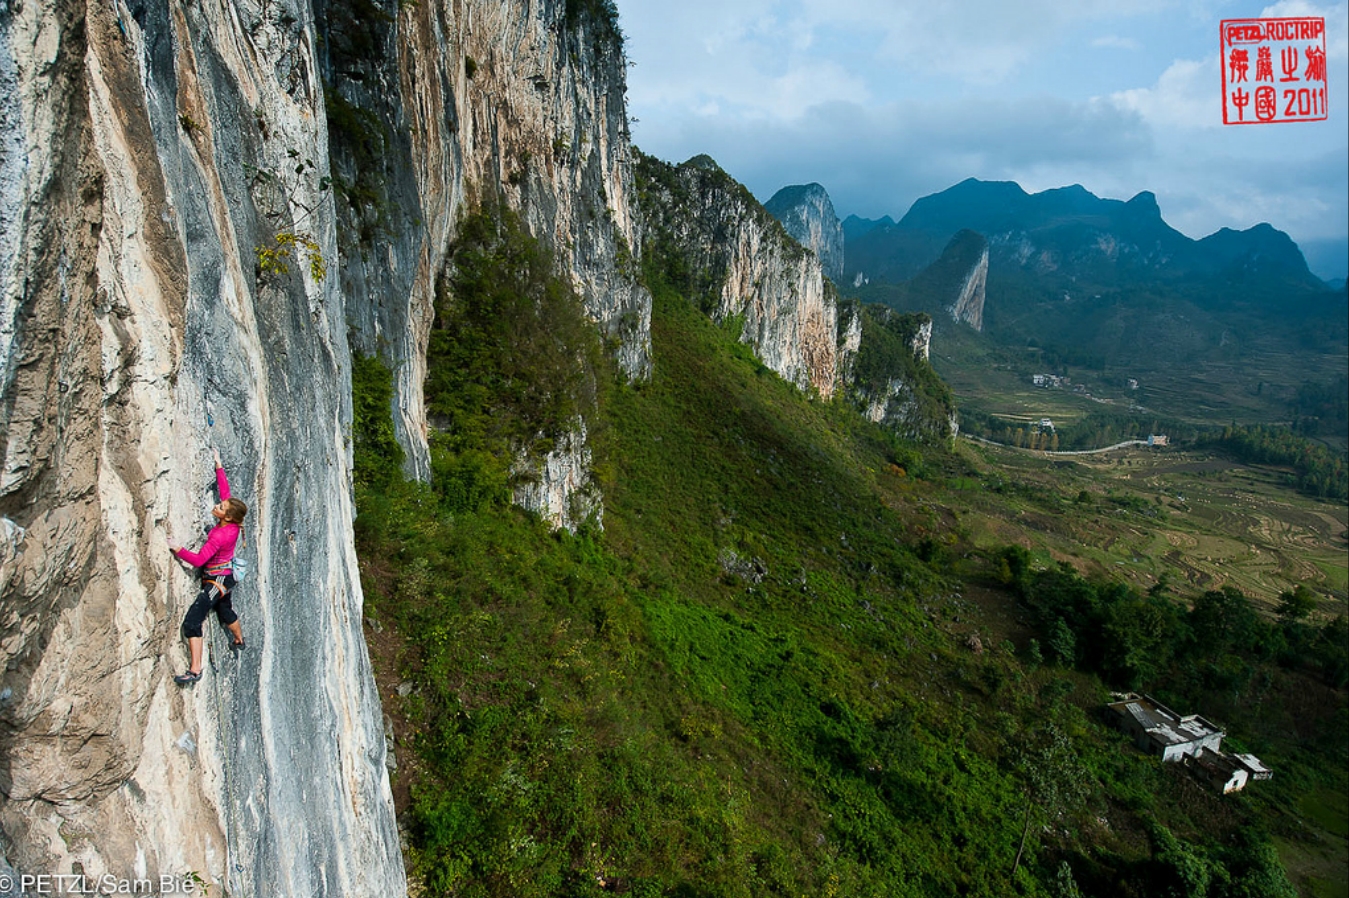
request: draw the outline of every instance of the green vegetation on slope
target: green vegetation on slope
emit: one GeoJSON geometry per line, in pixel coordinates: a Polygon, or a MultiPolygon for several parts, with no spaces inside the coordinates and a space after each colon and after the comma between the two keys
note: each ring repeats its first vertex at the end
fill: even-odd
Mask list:
{"type": "Polygon", "coordinates": [[[1105,691],[1092,674],[1035,662],[1016,642],[967,643],[963,630],[973,612],[961,594],[982,566],[929,501],[938,480],[961,474],[959,460],[900,444],[841,404],[811,403],[651,272],[655,374],[647,384],[623,384],[600,358],[572,370],[587,341],[560,320],[580,310],[562,297],[551,306],[541,268],[504,261],[544,258],[522,230],[489,216],[465,231],[455,258],[482,266],[442,294],[427,386],[428,407],[440,410],[438,481],[428,488],[394,477],[401,458],[377,412],[390,396],[387,372],[367,360],[356,365],[357,536],[377,673],[401,740],[396,789],[416,876],[431,894],[474,896],[597,895],[1070,895],[1081,881],[1087,894],[1228,896],[1292,894],[1259,822],[1267,799],[1255,794],[1219,801],[1179,770],[1145,759],[1093,715],[1105,691]],[[507,476],[516,442],[574,411],[587,414],[605,506],[604,528],[555,533],[508,504],[505,489],[445,489],[445,473],[473,453],[494,483],[507,476]],[[538,334],[573,334],[524,365],[491,340],[501,314],[556,316],[538,334]],[[473,312],[473,284],[490,284],[494,299],[473,312]]]}
{"type": "Polygon", "coordinates": [[[1231,425],[1224,429],[1220,437],[1215,435],[1209,442],[1217,448],[1228,451],[1242,461],[1293,467],[1296,487],[1307,495],[1344,501],[1349,498],[1349,474],[1344,453],[1332,451],[1284,428],[1231,425]]]}
{"type": "Polygon", "coordinates": [[[860,391],[864,406],[873,397],[884,396],[898,379],[908,386],[903,397],[912,406],[909,416],[913,421],[931,422],[914,430],[914,435],[936,432],[947,438],[953,437],[948,423],[954,414],[954,402],[950,390],[929,364],[915,352],[915,340],[922,326],[931,326],[931,318],[925,314],[900,314],[885,306],[878,304],[861,308],[862,338],[853,366],[851,388],[855,393],[860,391]]]}

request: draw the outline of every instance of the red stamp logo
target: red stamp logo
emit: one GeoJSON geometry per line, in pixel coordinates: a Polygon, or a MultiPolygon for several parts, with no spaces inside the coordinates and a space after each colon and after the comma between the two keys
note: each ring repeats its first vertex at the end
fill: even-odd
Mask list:
{"type": "Polygon", "coordinates": [[[1223,120],[1226,125],[1327,120],[1328,116],[1325,19],[1308,17],[1223,20],[1221,24],[1223,120]]]}

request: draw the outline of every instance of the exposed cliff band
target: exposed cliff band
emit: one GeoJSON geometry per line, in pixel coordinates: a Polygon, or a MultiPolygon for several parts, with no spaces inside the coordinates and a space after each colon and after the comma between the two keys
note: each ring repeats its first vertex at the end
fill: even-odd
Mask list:
{"type": "Polygon", "coordinates": [[[705,155],[675,167],[646,156],[640,162],[646,195],[642,206],[663,243],[688,256],[683,264],[695,277],[681,287],[717,321],[737,320],[741,323],[741,337],[769,369],[803,389],[812,389],[826,399],[835,393],[846,364],[846,328],[840,328],[836,291],[824,277],[818,258],[795,241],[755,199],[705,155]]]}
{"type": "Polygon", "coordinates": [[[957,424],[950,394],[927,362],[931,318],[895,315],[882,308],[862,309],[855,303],[841,303],[831,282],[826,279],[818,258],[790,236],[779,221],[708,157],[696,157],[677,167],[643,156],[638,167],[643,210],[650,219],[648,245],[677,287],[716,321],[739,323],[741,341],[751,346],[763,364],[799,387],[825,398],[846,397],[869,417],[908,438],[946,440],[954,436],[957,424]]]}

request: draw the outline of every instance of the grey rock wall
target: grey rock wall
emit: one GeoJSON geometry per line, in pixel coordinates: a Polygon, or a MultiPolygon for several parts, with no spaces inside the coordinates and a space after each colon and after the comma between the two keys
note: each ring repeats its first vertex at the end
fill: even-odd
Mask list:
{"type": "Polygon", "coordinates": [[[741,340],[751,346],[763,364],[797,386],[831,398],[847,365],[848,327],[840,328],[836,289],[825,278],[818,258],[796,241],[746,190],[704,155],[673,168],[648,157],[642,162],[648,180],[642,209],[651,219],[649,226],[684,253],[686,269],[695,273],[699,283],[689,289],[706,289],[700,300],[715,320],[738,319],[741,324],[741,340]]]}
{"type": "Polygon", "coordinates": [[[155,877],[195,871],[220,895],[386,896],[406,893],[376,693],[361,629],[361,594],[351,539],[349,366],[345,301],[335,276],[315,277],[305,258],[291,258],[287,272],[259,275],[257,248],[276,248],[275,233],[304,233],[328,263],[338,257],[331,195],[320,188],[328,149],[311,11],[300,2],[236,0],[230,3],[11,3],[0,7],[0,419],[0,817],[6,862],[21,872],[155,877]],[[188,660],[177,628],[196,589],[191,574],[168,556],[166,537],[199,545],[214,497],[209,449],[220,448],[237,494],[252,507],[245,531],[256,574],[235,592],[249,647],[232,656],[219,629],[208,622],[206,677],[183,690],[170,679],[188,660]],[[315,160],[314,170],[292,177],[297,160],[315,160]]]}
{"type": "MultiPolygon", "coordinates": [[[[799,244],[773,215],[708,157],[696,157],[677,167],[643,156],[638,167],[643,212],[648,218],[653,252],[672,254],[675,258],[658,260],[681,291],[717,321],[739,321],[742,341],[750,345],[763,364],[791,382],[826,399],[846,398],[867,416],[907,439],[945,441],[955,438],[957,421],[950,394],[928,364],[933,323],[928,315],[898,315],[882,307],[864,308],[856,301],[840,302],[816,255],[799,244]]],[[[828,195],[817,186],[782,190],[775,200],[781,214],[828,195]]],[[[970,281],[968,269],[961,269],[962,284],[970,281]]]]}
{"type": "Polygon", "coordinates": [[[844,230],[825,188],[817,183],[785,187],[778,191],[764,206],[767,211],[780,221],[792,237],[817,255],[826,276],[837,282],[844,276],[844,230]]]}
{"type": "MultiPolygon", "coordinates": [[[[391,2],[388,21],[359,20],[351,26],[375,37],[373,55],[363,46],[343,57],[343,21],[337,12],[329,16],[326,67],[335,94],[379,121],[335,136],[334,175],[351,180],[359,166],[360,142],[376,141],[379,158],[368,161],[377,196],[362,208],[343,207],[345,234],[341,268],[354,344],[365,354],[379,353],[396,373],[396,420],[413,476],[429,476],[422,388],[434,300],[463,210],[474,202],[500,200],[520,213],[534,235],[550,245],[630,378],[643,379],[650,371],[650,297],[629,261],[640,253],[642,236],[630,204],[632,173],[624,94],[624,58],[612,24],[580,13],[569,18],[563,1],[473,0],[464,4],[429,0],[401,7],[391,2]],[[387,217],[383,226],[369,227],[382,211],[387,217]]],[[[588,473],[575,470],[573,481],[584,488],[588,473]]]]}
{"type": "MultiPolygon", "coordinates": [[[[353,4],[330,0],[246,0],[199,4],[54,1],[0,4],[0,649],[0,860],[23,872],[82,871],[123,877],[195,871],[222,895],[398,895],[407,892],[390,792],[379,703],[361,630],[362,597],[352,543],[349,344],[395,365],[396,420],[414,475],[427,476],[424,351],[435,297],[463,209],[490,197],[511,205],[552,248],[630,378],[650,372],[650,297],[634,278],[643,235],[632,211],[622,54],[611,22],[568,16],[561,0],[377,1],[357,29],[338,33],[353,4]],[[250,648],[232,656],[218,628],[208,625],[206,678],[183,691],[170,678],[187,664],[178,624],[195,591],[192,575],[168,556],[166,538],[200,545],[213,496],[210,448],[220,448],[237,494],[252,506],[246,529],[256,574],[235,595],[250,648]]],[[[599,514],[582,427],[544,459],[520,459],[536,475],[516,499],[565,527],[599,514]]]]}
{"type": "Polygon", "coordinates": [[[857,370],[848,382],[848,395],[865,416],[906,439],[933,442],[950,442],[958,434],[958,422],[949,389],[938,378],[928,362],[934,322],[927,313],[901,314],[882,306],[872,306],[862,312],[862,332],[856,365],[857,370]]]}
{"type": "Polygon", "coordinates": [[[587,442],[587,432],[583,421],[578,419],[570,432],[564,435],[556,447],[541,458],[521,458],[514,467],[518,482],[513,491],[513,502],[519,506],[531,509],[556,526],[573,532],[588,522],[601,527],[604,519],[602,497],[590,476],[592,457],[587,442]]]}
{"type": "Polygon", "coordinates": [[[934,415],[920,397],[918,386],[910,379],[898,377],[892,379],[880,390],[870,397],[863,410],[865,415],[874,422],[881,424],[906,439],[948,442],[955,439],[959,431],[958,420],[954,410],[947,408],[943,414],[934,415]]]}
{"type": "Polygon", "coordinates": [[[966,323],[978,332],[983,330],[983,314],[986,297],[989,257],[989,250],[986,243],[974,264],[969,268],[960,284],[956,299],[947,307],[954,321],[966,323]]]}

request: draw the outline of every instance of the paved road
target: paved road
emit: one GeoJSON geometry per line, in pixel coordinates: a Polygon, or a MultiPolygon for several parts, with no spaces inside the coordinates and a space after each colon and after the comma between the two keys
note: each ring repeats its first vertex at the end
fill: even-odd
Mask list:
{"type": "Polygon", "coordinates": [[[1130,446],[1149,446],[1148,442],[1144,440],[1130,440],[1117,443],[1106,447],[1088,450],[1058,451],[1031,449],[1009,445],[966,434],[961,434],[967,439],[993,446],[1020,451],[1033,452],[1044,455],[1055,456],[1073,456],[1104,453],[1130,446]]]}

